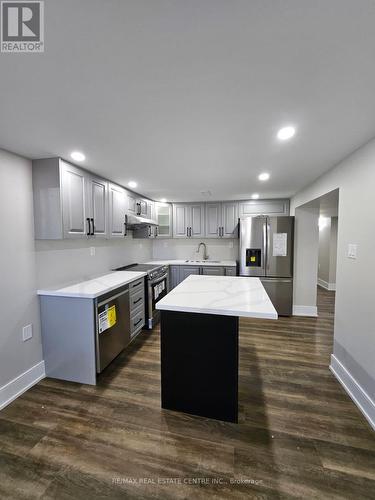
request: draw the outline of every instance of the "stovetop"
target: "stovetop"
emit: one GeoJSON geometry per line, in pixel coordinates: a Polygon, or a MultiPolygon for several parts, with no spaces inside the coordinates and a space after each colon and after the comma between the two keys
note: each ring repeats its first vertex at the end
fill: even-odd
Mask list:
{"type": "Polygon", "coordinates": [[[115,269],[115,271],[123,271],[128,270],[146,272],[149,274],[152,272],[157,270],[165,266],[163,266],[152,264],[141,264],[135,263],[129,265],[123,266],[119,268],[115,269]]]}

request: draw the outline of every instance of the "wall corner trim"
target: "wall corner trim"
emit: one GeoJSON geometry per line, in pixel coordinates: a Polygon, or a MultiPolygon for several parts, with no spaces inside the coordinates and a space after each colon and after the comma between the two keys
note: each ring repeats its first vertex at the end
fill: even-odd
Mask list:
{"type": "Polygon", "coordinates": [[[331,359],[330,370],[359,409],[367,420],[375,432],[375,403],[366,392],[337,358],[333,353],[331,359]]]}
{"type": "Polygon", "coordinates": [[[8,405],[18,397],[42,379],[45,378],[45,366],[44,361],[41,361],[0,388],[0,411],[8,405]]]}
{"type": "Polygon", "coordinates": [[[318,285],[323,288],[329,291],[335,291],[336,289],[336,283],[330,283],[325,281],[320,278],[318,278],[318,285]]]}
{"type": "Polygon", "coordinates": [[[318,313],[317,308],[316,306],[293,305],[293,315],[296,316],[317,317],[318,317],[318,313]]]}

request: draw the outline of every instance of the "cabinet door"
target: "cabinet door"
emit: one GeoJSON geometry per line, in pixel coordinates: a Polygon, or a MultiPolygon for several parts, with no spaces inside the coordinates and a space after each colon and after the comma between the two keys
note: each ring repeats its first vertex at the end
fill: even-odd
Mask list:
{"type": "Polygon", "coordinates": [[[120,237],[124,237],[125,226],[126,198],[125,190],[118,186],[111,184],[109,186],[109,235],[111,238],[120,237]]]}
{"type": "Polygon", "coordinates": [[[225,270],[225,275],[228,276],[236,276],[237,274],[236,267],[226,267],[225,270]]]}
{"type": "Polygon", "coordinates": [[[177,286],[180,282],[179,270],[179,266],[170,266],[170,281],[171,289],[172,289],[177,286]]]}
{"type": "Polygon", "coordinates": [[[204,227],[205,227],[204,220],[204,204],[191,204],[189,208],[189,215],[190,223],[188,224],[190,228],[190,237],[195,238],[202,238],[205,236],[205,232],[204,227]]]}
{"type": "Polygon", "coordinates": [[[261,215],[268,215],[272,216],[283,215],[289,215],[289,200],[276,199],[274,200],[257,200],[241,201],[239,204],[239,216],[241,217],[261,215]]]}
{"type": "Polygon", "coordinates": [[[188,214],[189,207],[187,205],[179,204],[173,204],[173,238],[187,238],[189,225],[188,214]]]}
{"type": "Polygon", "coordinates": [[[62,198],[63,214],[63,226],[64,238],[81,238],[88,235],[88,227],[87,218],[91,216],[88,212],[86,199],[87,197],[86,192],[87,174],[83,171],[65,162],[61,162],[61,178],[63,194],[62,198]]]}
{"type": "Polygon", "coordinates": [[[224,267],[216,266],[205,266],[207,267],[202,267],[202,274],[204,275],[223,276],[224,274],[224,267]]]}
{"type": "Polygon", "coordinates": [[[158,224],[156,231],[156,236],[159,238],[172,238],[172,207],[170,204],[162,203],[155,203],[155,218],[158,224]]]}
{"type": "Polygon", "coordinates": [[[207,203],[205,213],[205,238],[216,238],[220,237],[220,230],[222,223],[222,214],[221,203],[207,203]]]}
{"type": "Polygon", "coordinates": [[[126,206],[127,213],[128,212],[132,214],[136,214],[137,209],[136,202],[137,202],[136,197],[133,193],[127,192],[126,195],[127,199],[126,206]]]}
{"type": "Polygon", "coordinates": [[[238,238],[238,203],[234,202],[222,202],[222,220],[221,225],[222,227],[221,232],[221,236],[225,238],[238,238]]]}
{"type": "Polygon", "coordinates": [[[200,273],[200,267],[190,266],[180,266],[179,269],[179,282],[181,282],[185,279],[190,275],[199,275],[200,273]]]}
{"type": "Polygon", "coordinates": [[[96,237],[108,238],[108,193],[107,195],[108,186],[107,182],[99,178],[90,176],[87,183],[88,193],[88,202],[89,216],[92,220],[92,231],[96,237]]]}

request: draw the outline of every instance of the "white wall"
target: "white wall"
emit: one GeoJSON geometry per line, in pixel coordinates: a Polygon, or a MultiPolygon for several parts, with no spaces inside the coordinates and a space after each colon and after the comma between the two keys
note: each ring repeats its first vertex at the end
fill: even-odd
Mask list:
{"type": "Polygon", "coordinates": [[[319,245],[318,232],[319,205],[312,203],[296,208],[295,213],[295,240],[294,263],[294,276],[299,278],[294,280],[293,314],[315,316],[317,315],[316,298],[317,275],[318,265],[318,243],[319,245]]]}
{"type": "Polygon", "coordinates": [[[152,258],[152,240],[133,240],[131,235],[117,240],[64,240],[60,241],[40,240],[35,241],[37,269],[37,280],[38,288],[62,285],[74,281],[86,280],[95,275],[104,273],[114,268],[133,263],[147,261],[152,258]],[[95,256],[90,256],[90,247],[95,247],[95,256]]]}
{"type": "MultiPolygon", "coordinates": [[[[375,187],[375,140],[372,141],[355,152],[326,174],[291,199],[291,214],[296,213],[296,208],[333,190],[339,188],[339,217],[337,247],[336,294],[336,303],[334,337],[334,355],[343,367],[375,403],[375,335],[374,331],[375,319],[375,295],[374,286],[375,270],[373,254],[375,243],[373,198],[375,187]],[[354,260],[347,258],[348,243],[358,244],[358,259],[354,260]]],[[[297,287],[301,276],[296,273],[295,279],[297,287]]],[[[303,252],[299,247],[298,251],[303,252]]]]}
{"type": "Polygon", "coordinates": [[[0,388],[42,360],[42,349],[41,344],[38,300],[35,292],[36,288],[36,274],[34,245],[33,224],[32,173],[30,161],[0,150],[0,220],[1,234],[0,257],[0,315],[1,319],[0,336],[0,388]],[[22,338],[22,327],[28,324],[33,324],[33,338],[23,343],[22,338]]]}
{"type": "Polygon", "coordinates": [[[153,245],[153,256],[154,260],[169,259],[200,259],[203,254],[203,250],[202,246],[199,254],[196,252],[198,245],[202,240],[207,246],[207,252],[210,259],[217,260],[238,260],[238,239],[167,239],[165,240],[154,240],[153,245]]]}
{"type": "Polygon", "coordinates": [[[323,221],[325,225],[321,225],[319,229],[319,247],[318,270],[318,278],[324,282],[329,283],[330,256],[331,225],[331,217],[325,217],[323,221]]]}
{"type": "Polygon", "coordinates": [[[338,217],[324,217],[322,222],[323,222],[319,230],[319,248],[318,271],[318,276],[319,284],[328,289],[333,290],[335,289],[336,279],[336,266],[337,244],[337,239],[338,217]]]}

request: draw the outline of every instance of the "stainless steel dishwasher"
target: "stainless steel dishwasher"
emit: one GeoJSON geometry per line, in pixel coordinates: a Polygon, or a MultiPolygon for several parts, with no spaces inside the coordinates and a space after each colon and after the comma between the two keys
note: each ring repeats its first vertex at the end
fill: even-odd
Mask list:
{"type": "Polygon", "coordinates": [[[96,321],[96,363],[97,373],[100,373],[130,342],[130,317],[129,294],[129,286],[126,285],[114,291],[97,298],[95,319],[96,321]]]}

